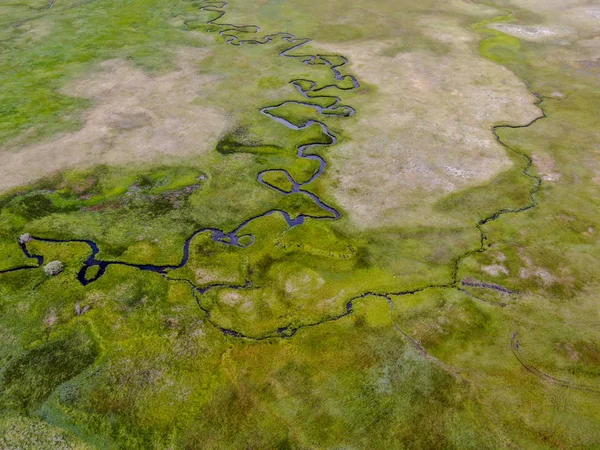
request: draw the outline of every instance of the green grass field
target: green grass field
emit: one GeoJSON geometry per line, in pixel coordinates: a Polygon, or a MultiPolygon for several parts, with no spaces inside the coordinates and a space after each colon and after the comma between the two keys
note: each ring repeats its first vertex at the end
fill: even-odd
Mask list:
{"type": "Polygon", "coordinates": [[[599,8],[586,1],[495,0],[483,3],[458,0],[248,1],[65,0],[0,2],[0,449],[600,449],[600,310],[597,293],[600,279],[600,121],[599,8]],[[44,265],[59,260],[65,269],[55,277],[46,275],[44,265]]]}

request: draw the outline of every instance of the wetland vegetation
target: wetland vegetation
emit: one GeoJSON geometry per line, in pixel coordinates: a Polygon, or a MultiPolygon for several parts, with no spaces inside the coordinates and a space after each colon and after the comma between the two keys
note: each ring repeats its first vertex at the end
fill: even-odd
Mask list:
{"type": "Polygon", "coordinates": [[[584,0],[406,1],[278,1],[35,0],[0,4],[0,448],[288,449],[329,448],[369,449],[600,448],[600,351],[599,262],[600,115],[600,8],[584,0]]]}

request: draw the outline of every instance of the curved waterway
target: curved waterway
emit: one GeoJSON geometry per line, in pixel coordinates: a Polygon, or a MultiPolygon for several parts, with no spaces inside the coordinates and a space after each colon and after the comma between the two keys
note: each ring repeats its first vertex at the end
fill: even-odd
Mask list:
{"type": "MultiPolygon", "coordinates": [[[[225,14],[226,2],[203,1],[199,10],[215,14],[214,18],[204,22],[204,26],[215,29],[227,44],[235,46],[254,45],[264,45],[276,42],[289,43],[287,47],[278,54],[282,57],[297,59],[304,64],[325,66],[330,70],[334,83],[319,87],[314,80],[296,79],[289,81],[306,101],[288,100],[276,105],[261,108],[260,113],[292,130],[299,131],[318,126],[327,139],[327,143],[319,141],[297,147],[297,156],[315,163],[319,167],[307,181],[296,181],[289,172],[283,169],[269,169],[258,174],[257,181],[283,195],[302,194],[312,199],[327,215],[319,216],[304,214],[293,217],[284,210],[272,209],[243,221],[238,227],[230,231],[214,228],[203,228],[196,231],[184,242],[181,262],[172,265],[136,264],[120,261],[103,260],[98,258],[100,249],[94,241],[86,239],[55,239],[32,236],[24,241],[19,240],[20,249],[26,257],[35,261],[35,265],[20,266],[1,271],[0,274],[38,268],[44,264],[44,256],[30,253],[27,244],[30,240],[53,243],[82,243],[90,247],[90,255],[84,262],[77,277],[81,284],[88,285],[103,276],[110,265],[119,265],[157,273],[169,281],[186,283],[190,286],[194,297],[209,322],[225,335],[254,340],[292,337],[301,329],[339,320],[354,312],[354,303],[371,297],[385,299],[393,310],[392,296],[412,295],[430,289],[461,289],[458,274],[459,265],[468,256],[485,251],[489,245],[482,226],[504,215],[526,211],[538,205],[535,196],[541,187],[541,178],[529,173],[532,166],[531,158],[503,143],[497,133],[498,128],[524,128],[547,116],[541,108],[542,115],[528,124],[515,126],[503,125],[494,127],[493,132],[497,141],[507,149],[521,157],[525,162],[522,174],[534,181],[530,193],[530,203],[520,208],[503,208],[474,224],[480,232],[480,245],[458,256],[455,260],[451,278],[448,283],[435,285],[431,284],[412,290],[390,293],[366,292],[347,301],[342,312],[312,322],[279,328],[261,335],[251,336],[232,329],[224,328],[211,319],[211,312],[203,306],[199,296],[214,288],[248,289],[252,286],[248,280],[244,285],[216,284],[200,287],[188,280],[169,277],[169,271],[184,267],[189,260],[191,241],[201,233],[209,233],[213,241],[225,245],[243,248],[251,246],[254,242],[254,236],[244,231],[248,225],[265,217],[278,214],[284,219],[290,228],[303,224],[306,219],[321,220],[337,220],[342,216],[335,208],[325,203],[319,196],[307,190],[307,186],[320,177],[327,167],[325,159],[311,151],[336,144],[338,140],[324,122],[310,119],[298,125],[276,114],[276,109],[290,105],[298,105],[312,109],[322,117],[347,117],[355,115],[355,110],[347,105],[343,105],[340,97],[324,93],[325,90],[347,91],[361,87],[354,75],[343,75],[340,70],[349,61],[341,55],[309,54],[298,54],[298,50],[312,42],[307,38],[298,38],[289,33],[280,32],[250,39],[243,39],[250,34],[259,35],[260,27],[253,25],[236,25],[219,22],[225,14]],[[267,173],[280,173],[289,181],[291,188],[287,191],[270,183],[264,178],[267,173]],[[312,103],[317,98],[320,104],[312,103]]],[[[424,349],[404,332],[400,330],[418,351],[443,368],[443,363],[426,354],[424,349]]],[[[531,92],[538,97],[538,106],[544,100],[528,86],[531,92]]]]}
{"type": "MultiPolygon", "coordinates": [[[[230,46],[263,45],[275,42],[286,42],[291,44],[278,54],[282,57],[298,59],[305,64],[327,66],[336,82],[318,88],[315,80],[295,79],[290,82],[307,101],[289,100],[276,105],[261,108],[260,113],[295,131],[301,131],[317,125],[329,142],[316,142],[297,147],[297,157],[317,163],[318,168],[308,180],[303,182],[296,181],[285,169],[269,169],[258,174],[257,181],[283,195],[299,194],[308,195],[328,216],[315,216],[303,214],[293,217],[284,210],[273,209],[247,219],[231,232],[216,228],[204,228],[196,231],[184,242],[182,259],[175,265],[134,264],[121,261],[107,261],[96,258],[101,250],[94,241],[86,239],[55,239],[32,236],[18,242],[24,256],[35,261],[35,265],[20,266],[0,271],[0,274],[39,268],[44,264],[44,257],[30,252],[27,246],[28,241],[55,243],[82,243],[90,247],[90,255],[85,261],[77,276],[82,285],[88,285],[103,276],[110,265],[120,265],[160,274],[168,281],[188,283],[199,307],[204,312],[207,321],[224,335],[256,341],[292,337],[301,329],[313,327],[345,318],[354,312],[355,302],[373,298],[384,299],[389,305],[393,325],[422,356],[454,376],[461,376],[456,369],[447,365],[430,354],[413,338],[405,332],[393,321],[392,312],[395,308],[390,296],[409,296],[431,289],[457,289],[468,295],[472,295],[461,287],[458,277],[459,266],[464,259],[474,254],[484,252],[489,246],[483,226],[507,214],[521,213],[537,206],[536,195],[541,187],[541,178],[530,173],[533,163],[531,157],[503,143],[496,131],[501,128],[525,128],[546,117],[545,111],[540,107],[541,115],[525,125],[502,125],[493,127],[494,138],[503,146],[523,159],[525,163],[522,174],[534,182],[530,192],[530,203],[519,208],[503,208],[482,219],[475,225],[480,233],[480,245],[458,256],[454,262],[451,280],[445,284],[432,284],[411,290],[390,293],[366,292],[352,298],[345,303],[342,312],[300,325],[282,327],[260,335],[251,336],[236,330],[222,327],[211,318],[211,311],[203,306],[199,296],[214,288],[245,289],[252,287],[249,280],[244,285],[216,284],[200,287],[188,280],[169,277],[168,271],[185,267],[189,259],[191,242],[198,234],[209,233],[213,241],[225,245],[245,248],[254,244],[254,237],[243,230],[254,221],[276,214],[281,215],[290,228],[303,224],[306,219],[321,220],[338,220],[341,216],[340,212],[328,205],[315,194],[307,190],[306,186],[313,182],[325,171],[327,164],[324,158],[309,151],[316,148],[336,145],[337,138],[322,121],[310,120],[300,124],[295,124],[275,114],[276,109],[290,105],[298,105],[311,108],[321,116],[349,117],[356,113],[352,107],[343,104],[340,97],[322,94],[325,89],[350,90],[360,87],[358,80],[352,75],[342,75],[339,69],[349,62],[342,55],[291,54],[312,41],[307,38],[298,38],[291,34],[282,32],[271,34],[255,39],[242,39],[240,35],[259,34],[260,27],[253,25],[236,25],[218,22],[225,14],[226,2],[203,1],[200,10],[215,13],[216,17],[204,24],[218,28],[219,33],[230,46]],[[271,184],[264,178],[267,173],[282,173],[292,186],[288,191],[271,184]],[[312,98],[324,101],[327,106],[311,103],[312,98]],[[92,276],[87,273],[92,268],[97,271],[92,276]]],[[[532,366],[521,354],[516,332],[510,341],[513,354],[523,367],[544,381],[563,387],[599,393],[598,388],[579,384],[553,377],[532,366]]],[[[537,97],[536,105],[541,106],[543,98],[528,85],[528,89],[537,97]]],[[[47,8],[53,7],[54,1],[50,0],[47,8]]],[[[489,287],[484,283],[479,287],[489,287]]],[[[492,289],[499,290],[495,284],[492,289]]]]}
{"type": "Polygon", "coordinates": [[[316,113],[323,116],[348,117],[356,113],[352,107],[343,104],[340,97],[322,94],[325,89],[349,90],[358,88],[360,84],[353,75],[343,75],[339,69],[349,62],[345,57],[338,55],[306,54],[295,54],[298,50],[312,41],[307,38],[298,38],[291,34],[282,32],[271,34],[255,39],[243,39],[242,35],[260,33],[260,27],[253,25],[237,25],[218,22],[225,14],[226,2],[217,2],[205,1],[199,10],[214,13],[216,17],[207,21],[205,25],[216,26],[227,44],[235,46],[252,45],[264,45],[275,42],[290,43],[279,55],[283,57],[296,59],[307,65],[319,65],[327,67],[333,75],[334,83],[319,87],[315,81],[304,79],[295,79],[289,82],[307,101],[286,101],[276,105],[261,108],[260,113],[290,129],[300,131],[317,126],[327,138],[327,142],[315,142],[297,147],[297,157],[316,163],[318,168],[308,180],[300,182],[295,180],[289,172],[283,169],[269,169],[258,174],[257,181],[283,195],[301,194],[310,198],[327,215],[321,216],[302,214],[293,217],[286,210],[272,209],[245,220],[236,228],[230,231],[214,228],[203,228],[195,231],[184,243],[182,258],[178,264],[170,265],[137,264],[113,260],[103,260],[99,258],[100,248],[94,241],[87,239],[55,239],[32,236],[25,242],[19,241],[20,249],[27,258],[35,260],[36,264],[12,268],[0,272],[4,273],[37,268],[44,264],[44,256],[33,254],[28,250],[27,242],[32,241],[55,243],[82,243],[87,245],[91,252],[79,272],[77,278],[83,285],[88,285],[103,276],[110,265],[120,265],[165,275],[170,271],[184,267],[189,259],[191,243],[196,236],[203,233],[210,233],[212,240],[225,245],[245,248],[254,244],[254,236],[244,232],[245,228],[255,221],[278,213],[286,222],[290,228],[303,224],[306,219],[321,220],[338,220],[342,214],[333,207],[328,205],[317,195],[305,188],[319,178],[327,166],[325,159],[311,151],[317,149],[334,145],[339,141],[325,123],[317,120],[308,120],[300,124],[295,124],[275,114],[277,109],[289,105],[299,105],[313,109],[316,113]],[[267,173],[282,173],[291,184],[291,188],[287,191],[271,184],[264,178],[267,173]],[[326,106],[313,103],[311,99],[320,99],[326,106]]]}

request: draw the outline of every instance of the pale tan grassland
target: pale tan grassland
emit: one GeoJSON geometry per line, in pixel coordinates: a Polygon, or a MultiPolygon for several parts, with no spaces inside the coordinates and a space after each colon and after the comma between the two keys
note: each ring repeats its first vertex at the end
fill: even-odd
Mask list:
{"type": "Polygon", "coordinates": [[[179,69],[165,74],[152,75],[124,60],[111,60],[103,62],[92,72],[70,82],[63,90],[67,94],[92,100],[95,105],[85,112],[85,124],[79,131],[62,134],[32,145],[3,148],[0,167],[0,191],[29,183],[59,171],[75,167],[89,167],[99,164],[119,165],[134,162],[163,162],[177,158],[196,156],[212,151],[218,139],[228,128],[228,119],[223,111],[215,107],[202,106],[202,99],[215,90],[218,83],[217,77],[198,74],[198,63],[208,55],[208,50],[189,47],[177,50],[173,55],[179,69]]]}
{"type": "Polygon", "coordinates": [[[449,46],[450,51],[442,55],[422,50],[406,51],[393,56],[385,56],[385,50],[402,43],[398,41],[325,45],[328,49],[348,56],[352,62],[351,69],[365,82],[378,88],[367,100],[355,99],[359,111],[358,122],[351,133],[352,141],[343,143],[330,151],[331,169],[328,174],[333,194],[358,226],[368,228],[397,225],[403,226],[460,223],[461,217],[435,213],[431,208],[436,201],[451,192],[482,184],[511,167],[511,162],[505,149],[493,139],[492,126],[499,123],[525,124],[542,114],[534,104],[535,98],[515,75],[503,67],[478,56],[474,44],[477,35],[462,28],[451,19],[427,16],[421,21],[432,42],[449,46]]]}

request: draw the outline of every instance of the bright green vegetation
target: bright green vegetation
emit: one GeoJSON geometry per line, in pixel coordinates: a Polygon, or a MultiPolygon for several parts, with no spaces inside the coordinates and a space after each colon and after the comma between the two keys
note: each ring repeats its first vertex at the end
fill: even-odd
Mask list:
{"type": "MultiPolygon", "coordinates": [[[[91,249],[83,243],[28,242],[28,252],[64,264],[64,272],[49,278],[41,268],[0,274],[0,448],[287,449],[330,448],[482,449],[511,448],[600,448],[600,340],[598,304],[600,213],[596,206],[600,181],[599,67],[581,64],[594,33],[584,26],[568,45],[555,40],[525,40],[488,27],[492,23],[552,24],[552,16],[518,0],[477,5],[458,2],[366,1],[296,1],[230,2],[224,22],[260,25],[264,33],[283,31],[316,40],[298,53],[333,53],[322,48],[383,42],[376,58],[401,58],[415,54],[436,58],[462,58],[451,42],[458,28],[469,37],[462,52],[510,70],[537,96],[547,117],[531,124],[497,122],[495,130],[510,164],[484,182],[448,192],[433,202],[426,187],[416,193],[436,221],[364,226],[349,206],[336,199],[335,160],[327,147],[311,149],[329,162],[325,177],[305,188],[344,214],[339,221],[309,219],[291,229],[278,213],[253,222],[241,232],[244,249],[213,242],[208,231],[192,239],[188,264],[165,275],[113,265],[95,282],[83,287],[76,277],[91,249]],[[501,215],[477,228],[477,224],[506,209],[501,215]]],[[[0,271],[36,263],[22,254],[17,238],[24,233],[56,239],[92,239],[100,248],[99,260],[174,266],[181,261],[184,242],[196,230],[212,227],[232,231],[245,220],[273,209],[318,217],[332,217],[305,194],[282,195],[256,182],[258,172],[285,168],[298,183],[312,178],[318,163],[296,157],[297,146],[329,140],[318,126],[295,132],[258,113],[259,108],[302,98],[288,82],[294,79],[314,80],[320,87],[334,82],[326,66],[278,57],[287,44],[227,46],[206,21],[215,16],[189,1],[101,0],[80,3],[57,0],[50,10],[44,2],[0,4],[0,159],[27,146],[81,128],[95,102],[70,94],[66,88],[73,79],[90,78],[100,62],[119,57],[156,78],[178,69],[177,49],[205,52],[189,65],[207,84],[189,87],[195,105],[219,109],[229,124],[208,153],[70,168],[0,194],[0,271]]],[[[335,95],[358,111],[355,117],[318,116],[313,108],[289,105],[270,112],[298,125],[321,119],[345,146],[374,131],[360,122],[361,107],[367,107],[385,86],[363,81],[356,91],[324,90],[318,95],[335,95]]],[[[263,180],[288,193],[293,186],[282,172],[268,172],[263,180]]],[[[381,186],[398,175],[382,164],[371,180],[381,186]]],[[[368,202],[375,203],[406,196],[401,184],[368,202]]],[[[423,142],[421,157],[435,167],[436,157],[423,142]]],[[[402,110],[402,97],[388,105],[390,116],[402,110]]],[[[330,107],[332,99],[316,98],[313,103],[330,107]]],[[[481,91],[494,83],[481,75],[481,91]]],[[[440,105],[454,100],[438,93],[440,105]]],[[[354,73],[352,62],[341,73],[354,73]]]]}
{"type": "Polygon", "coordinates": [[[197,41],[190,40],[180,29],[168,25],[171,18],[193,8],[185,2],[131,1],[118,1],[112,2],[67,0],[57,2],[51,10],[31,11],[25,2],[15,2],[10,6],[0,6],[4,10],[13,11],[7,15],[1,14],[4,39],[0,43],[2,54],[0,69],[2,89],[1,98],[3,120],[0,129],[0,142],[5,142],[22,134],[25,129],[28,139],[79,126],[78,114],[87,103],[81,100],[62,94],[58,91],[66,78],[89,68],[99,61],[117,57],[127,58],[149,69],[169,68],[169,61],[165,52],[157,51],[155,45],[183,44],[198,45],[197,41]]]}

